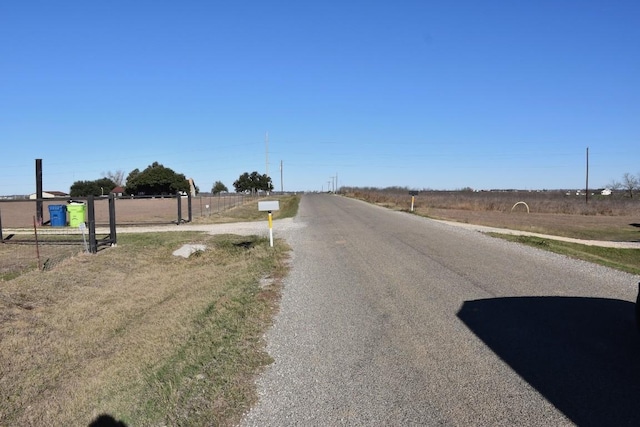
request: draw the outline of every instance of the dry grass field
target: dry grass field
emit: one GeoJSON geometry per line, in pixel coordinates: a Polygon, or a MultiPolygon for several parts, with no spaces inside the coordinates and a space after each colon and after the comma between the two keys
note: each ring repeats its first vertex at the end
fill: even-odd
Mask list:
{"type": "Polygon", "coordinates": [[[226,236],[212,236],[191,231],[123,235],[119,246],[93,255],[76,255],[61,262],[52,269],[44,272],[33,270],[0,285],[0,426],[86,426],[101,414],[108,414],[130,426],[189,425],[230,425],[243,413],[254,399],[253,375],[270,360],[262,350],[261,336],[270,322],[278,300],[278,279],[286,272],[286,248],[280,241],[275,248],[269,248],[267,239],[226,236]],[[186,259],[171,254],[184,243],[205,244],[207,249],[186,259]],[[261,278],[275,279],[272,285],[260,286],[261,278]]]}
{"type": "MultiPolygon", "coordinates": [[[[255,399],[254,377],[271,359],[264,353],[262,337],[278,306],[281,279],[287,272],[288,246],[278,239],[272,249],[267,239],[254,236],[212,235],[204,233],[180,231],[174,232],[120,234],[116,248],[107,248],[94,255],[82,253],[82,245],[41,245],[41,251],[67,248],[65,253],[47,254],[57,259],[41,270],[30,264],[0,276],[0,426],[86,426],[104,414],[129,426],[200,425],[234,425],[255,399]],[[207,247],[185,259],[171,254],[185,244],[201,244],[207,247]]],[[[28,251],[31,264],[35,258],[35,244],[1,244],[0,265],[18,265],[21,251],[28,251]]],[[[246,200],[211,221],[250,220],[256,216],[255,201],[246,200]]],[[[281,198],[281,216],[293,216],[297,208],[297,197],[281,198]]],[[[157,218],[161,218],[159,201],[141,200],[134,212],[140,213],[142,202],[148,202],[157,218]]]]}
{"type": "MultiPolygon", "coordinates": [[[[435,218],[482,225],[584,239],[618,241],[640,241],[640,197],[631,199],[619,195],[611,196],[592,195],[587,203],[584,195],[580,196],[558,192],[444,192],[430,191],[418,193],[414,201],[414,212],[419,215],[435,218]],[[529,208],[529,214],[523,203],[513,207],[519,202],[525,202],[529,208]]],[[[407,191],[397,190],[359,189],[347,189],[346,195],[393,209],[410,211],[411,197],[407,191]]]]}

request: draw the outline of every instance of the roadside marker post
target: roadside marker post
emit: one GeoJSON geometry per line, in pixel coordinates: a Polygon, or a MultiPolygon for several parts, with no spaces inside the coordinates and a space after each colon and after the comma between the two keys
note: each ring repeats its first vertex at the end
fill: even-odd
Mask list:
{"type": "Polygon", "coordinates": [[[269,229],[270,247],[273,247],[273,230],[272,211],[279,210],[279,201],[263,201],[258,203],[258,211],[264,211],[268,212],[268,223],[269,229]]]}
{"type": "Polygon", "coordinates": [[[408,193],[412,196],[411,199],[411,206],[410,211],[412,212],[414,211],[414,207],[415,197],[418,193],[417,191],[411,191],[408,193]]]}

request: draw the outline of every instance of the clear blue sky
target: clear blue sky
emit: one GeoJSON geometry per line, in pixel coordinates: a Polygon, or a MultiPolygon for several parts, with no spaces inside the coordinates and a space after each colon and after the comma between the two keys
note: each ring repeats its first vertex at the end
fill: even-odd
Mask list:
{"type": "Polygon", "coordinates": [[[241,172],[266,172],[266,132],[269,136],[269,173],[280,190],[280,160],[284,165],[284,190],[326,190],[332,176],[338,175],[338,185],[382,187],[396,185],[418,189],[499,188],[544,189],[585,187],[586,147],[590,152],[590,187],[604,186],[627,172],[640,174],[640,4],[639,0],[363,1],[171,1],[155,0],[49,1],[14,0],[0,3],[0,142],[2,149],[0,196],[35,192],[35,158],[43,159],[44,190],[68,191],[74,181],[100,179],[106,172],[142,170],[155,161],[193,179],[203,192],[219,179],[230,188],[241,172]]]}

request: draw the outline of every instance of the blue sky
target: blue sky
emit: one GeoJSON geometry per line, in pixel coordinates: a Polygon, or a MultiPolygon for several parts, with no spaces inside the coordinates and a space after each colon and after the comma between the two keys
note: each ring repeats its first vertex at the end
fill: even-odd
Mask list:
{"type": "Polygon", "coordinates": [[[636,0],[373,1],[105,1],[20,1],[0,3],[0,141],[3,161],[0,170],[0,196],[35,192],[35,159],[42,158],[44,189],[66,191],[75,181],[100,179],[106,172],[141,170],[156,161],[194,180],[203,192],[219,179],[229,187],[242,172],[266,172],[266,135],[268,131],[269,174],[279,191],[282,160],[285,190],[324,190],[336,174],[339,185],[384,187],[396,185],[419,189],[498,188],[542,189],[584,188],[587,146],[590,154],[590,187],[604,186],[627,172],[640,174],[640,2],[636,0]]]}

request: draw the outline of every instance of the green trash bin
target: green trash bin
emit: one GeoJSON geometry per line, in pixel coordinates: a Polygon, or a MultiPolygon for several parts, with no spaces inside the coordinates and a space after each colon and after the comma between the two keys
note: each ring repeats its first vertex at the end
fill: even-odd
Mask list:
{"type": "Polygon", "coordinates": [[[76,202],[68,204],[67,209],[68,214],[69,212],[69,227],[78,227],[85,222],[85,203],[74,203],[76,202]]]}

